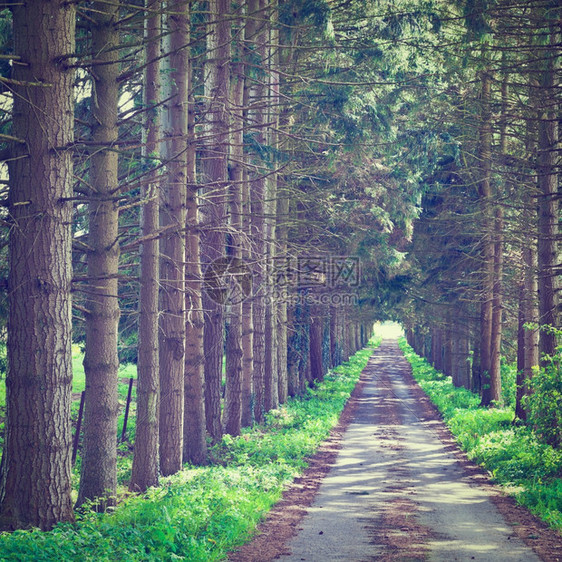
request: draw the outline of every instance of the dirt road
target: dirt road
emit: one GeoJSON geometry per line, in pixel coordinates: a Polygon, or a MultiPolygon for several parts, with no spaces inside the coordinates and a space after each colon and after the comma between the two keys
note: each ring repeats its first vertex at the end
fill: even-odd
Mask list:
{"type": "Polygon", "coordinates": [[[261,529],[261,536],[231,557],[233,561],[270,560],[323,562],[327,561],[418,560],[454,561],[463,560],[531,562],[562,559],[559,537],[532,520],[528,514],[500,495],[481,472],[469,463],[453,444],[449,434],[421,391],[411,378],[409,365],[401,354],[395,341],[386,340],[375,352],[362,376],[362,382],[353,401],[344,432],[337,432],[313,464],[310,475],[299,481],[261,529]],[[535,541],[548,535],[550,542],[545,549],[535,541]]]}

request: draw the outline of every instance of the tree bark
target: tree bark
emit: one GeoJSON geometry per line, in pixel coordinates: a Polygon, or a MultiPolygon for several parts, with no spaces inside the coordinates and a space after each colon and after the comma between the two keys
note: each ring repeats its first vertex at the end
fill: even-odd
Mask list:
{"type": "Polygon", "coordinates": [[[336,367],[339,363],[337,355],[338,355],[337,327],[337,314],[338,308],[335,306],[330,306],[330,326],[329,330],[330,340],[330,368],[336,367]]]}
{"type": "MultiPolygon", "coordinates": [[[[196,183],[196,153],[194,99],[191,92],[188,98],[188,143],[186,156],[187,178],[186,221],[186,265],[185,269],[186,285],[186,339],[184,392],[183,461],[198,465],[207,463],[206,422],[204,388],[205,384],[204,367],[205,363],[204,346],[204,318],[202,298],[203,287],[201,262],[199,201],[197,195],[199,187],[196,183]]],[[[192,68],[189,62],[188,71],[188,81],[192,80],[192,68]]]]}
{"type": "MultiPolygon", "coordinates": [[[[539,365],[538,298],[537,257],[537,240],[538,228],[535,233],[527,242],[527,245],[522,248],[521,256],[522,267],[519,297],[518,330],[517,380],[515,416],[522,420],[526,420],[527,412],[523,403],[523,398],[529,391],[528,383],[533,374],[533,369],[539,365]],[[531,323],[534,327],[530,328],[531,323]]],[[[529,224],[537,224],[538,216],[538,205],[534,195],[538,179],[534,176],[529,179],[527,184],[523,185],[522,198],[521,228],[525,230],[529,224]]],[[[527,120],[526,145],[527,159],[531,159],[537,148],[537,125],[535,121],[527,120]]],[[[534,97],[534,86],[539,84],[533,76],[529,89],[529,99],[534,97]]]]}
{"type": "Polygon", "coordinates": [[[253,424],[253,328],[252,300],[248,300],[243,303],[243,313],[242,335],[243,357],[242,392],[242,419],[241,423],[243,427],[247,427],[253,424]]]}
{"type": "Polygon", "coordinates": [[[452,366],[453,362],[452,360],[453,342],[452,344],[453,337],[451,321],[451,311],[448,311],[447,314],[446,326],[444,330],[443,355],[443,373],[448,376],[452,376],[452,366]]]}
{"type": "Polygon", "coordinates": [[[550,363],[547,358],[556,355],[557,335],[548,327],[558,327],[559,280],[556,271],[558,260],[559,206],[557,153],[558,143],[558,104],[555,91],[558,86],[556,78],[557,68],[558,43],[561,31],[556,32],[554,21],[550,33],[551,50],[545,51],[544,59],[541,63],[542,69],[537,97],[538,139],[537,172],[539,199],[538,237],[538,284],[539,306],[539,323],[547,328],[540,331],[539,342],[540,361],[544,364],[550,363]]]}
{"type": "Polygon", "coordinates": [[[205,404],[204,391],[204,365],[205,361],[204,350],[204,319],[201,296],[202,286],[202,278],[199,254],[200,248],[198,205],[196,198],[196,190],[190,186],[188,190],[187,205],[187,245],[186,284],[186,341],[184,394],[183,461],[198,465],[205,464],[207,457],[205,404]]]}
{"type": "Polygon", "coordinates": [[[189,63],[189,20],[186,2],[178,1],[169,4],[165,20],[167,36],[164,46],[167,55],[165,62],[173,75],[173,80],[166,81],[167,91],[163,91],[163,98],[168,100],[164,106],[163,119],[163,154],[166,165],[165,182],[162,189],[160,212],[160,226],[167,229],[162,236],[160,244],[160,328],[159,354],[160,370],[159,447],[160,449],[160,472],[165,476],[181,471],[183,450],[186,322],[185,317],[185,268],[186,254],[184,230],[186,223],[187,163],[186,159],[188,127],[189,63]]]}
{"type": "MultiPolygon", "coordinates": [[[[241,423],[243,427],[251,426],[254,420],[253,413],[254,394],[253,383],[253,338],[254,334],[253,321],[253,303],[251,298],[246,298],[242,304],[242,348],[243,352],[242,369],[242,419],[241,423]]],[[[245,236],[249,236],[250,224],[250,208],[248,188],[247,173],[244,173],[243,187],[244,217],[243,219],[245,236]]],[[[248,242],[243,245],[243,258],[246,263],[250,263],[250,254],[248,242]]]]}
{"type": "Polygon", "coordinates": [[[92,124],[92,139],[100,148],[91,156],[90,179],[91,190],[89,208],[88,293],[86,323],[86,344],[84,363],[86,381],[84,415],[84,431],[80,487],[77,504],[97,498],[106,498],[96,506],[101,509],[113,503],[116,491],[117,423],[118,412],[117,381],[119,363],[117,350],[118,340],[119,307],[117,278],[119,261],[118,226],[119,215],[118,204],[114,197],[118,187],[118,154],[115,150],[118,134],[119,65],[118,59],[119,32],[117,27],[118,7],[96,1],[91,17],[92,47],[98,61],[102,61],[93,74],[93,92],[91,100],[92,124]]]}
{"type": "MultiPolygon", "coordinates": [[[[253,315],[253,364],[254,418],[257,423],[264,422],[265,404],[265,361],[266,357],[265,344],[266,313],[265,292],[266,273],[265,212],[265,176],[263,170],[263,163],[259,155],[254,155],[252,159],[253,171],[250,180],[251,216],[251,226],[252,262],[254,266],[253,315]]],[[[253,45],[247,55],[253,59],[258,58],[262,68],[266,63],[266,35],[265,20],[262,16],[265,4],[264,0],[249,0],[248,5],[249,18],[246,27],[246,39],[248,46],[253,45]]],[[[264,102],[266,91],[263,79],[257,81],[251,91],[249,112],[250,132],[259,146],[265,146],[264,126],[265,122],[265,111],[264,102]]]]}
{"type": "Polygon", "coordinates": [[[299,347],[298,349],[299,335],[298,316],[299,310],[296,305],[288,307],[288,333],[287,370],[288,397],[292,397],[297,396],[299,392],[298,377],[299,347]]]}
{"type": "MultiPolygon", "coordinates": [[[[538,325],[537,292],[537,259],[536,244],[533,240],[528,247],[523,248],[522,255],[523,268],[519,299],[518,331],[517,380],[516,405],[516,417],[522,420],[526,420],[527,414],[522,399],[529,391],[528,384],[533,375],[533,370],[539,365],[539,333],[537,328],[531,328],[530,325],[538,325]]],[[[530,209],[524,215],[529,219],[530,209]]]]}
{"type": "Polygon", "coordinates": [[[240,48],[238,54],[239,61],[233,67],[232,101],[233,131],[231,136],[230,207],[230,225],[227,249],[227,253],[234,267],[233,276],[230,281],[233,287],[233,298],[229,304],[227,315],[226,358],[226,379],[224,413],[226,434],[240,435],[242,420],[242,363],[243,359],[242,338],[242,325],[243,301],[247,296],[244,285],[246,281],[246,265],[242,260],[243,230],[243,215],[242,185],[244,180],[243,165],[243,131],[244,65],[240,48]]]}
{"type": "MultiPolygon", "coordinates": [[[[205,202],[202,210],[205,216],[205,223],[202,239],[202,256],[207,267],[218,259],[224,258],[226,221],[226,188],[228,181],[228,145],[229,123],[227,112],[229,93],[230,34],[229,3],[225,0],[210,0],[207,42],[207,60],[205,66],[205,96],[208,102],[206,129],[207,137],[204,149],[204,166],[205,202]]],[[[203,294],[203,305],[206,317],[204,338],[205,358],[205,408],[207,423],[207,431],[215,442],[222,437],[221,406],[224,342],[224,305],[214,300],[206,290],[203,294]]]]}
{"type": "Polygon", "coordinates": [[[493,289],[491,338],[490,359],[490,401],[500,402],[502,397],[501,376],[501,347],[502,335],[503,291],[502,283],[503,273],[503,209],[498,205],[495,210],[494,225],[494,266],[493,289]]]}
{"type": "Polygon", "coordinates": [[[469,357],[470,346],[469,335],[465,325],[460,328],[458,352],[459,353],[458,362],[458,385],[470,390],[472,386],[471,377],[469,357]]]}
{"type": "MultiPolygon", "coordinates": [[[[134,452],[131,479],[129,485],[131,491],[144,491],[149,487],[158,485],[159,469],[159,416],[158,405],[160,388],[159,381],[159,363],[158,348],[159,242],[157,236],[159,225],[159,173],[151,170],[142,186],[142,194],[144,205],[141,210],[141,230],[144,241],[141,246],[140,265],[139,330],[137,374],[137,408],[134,452]]],[[[160,0],[147,0],[147,16],[145,22],[146,56],[146,67],[144,79],[144,99],[145,109],[151,108],[145,115],[143,156],[148,159],[157,152],[160,129],[159,110],[157,106],[160,94],[159,62],[161,25],[160,0]]],[[[155,167],[155,163],[149,160],[146,165],[155,167]]]]}
{"type": "Polygon", "coordinates": [[[442,369],[442,354],[443,350],[442,337],[442,329],[438,327],[433,328],[432,345],[432,355],[431,362],[433,366],[436,370],[441,371],[442,369]]]}
{"type": "Polygon", "coordinates": [[[493,227],[491,213],[491,174],[492,118],[490,105],[491,91],[491,76],[489,71],[483,71],[481,79],[481,108],[479,138],[479,159],[480,171],[479,196],[481,211],[481,242],[482,246],[481,261],[482,280],[481,284],[480,337],[480,378],[482,386],[482,394],[481,405],[486,406],[490,405],[492,398],[490,375],[492,364],[491,348],[492,338],[492,319],[494,272],[494,247],[492,235],[493,227]]]}
{"type": "Polygon", "coordinates": [[[264,14],[265,18],[269,23],[266,32],[267,36],[267,61],[268,83],[267,101],[268,105],[265,109],[268,126],[266,141],[273,155],[268,158],[268,175],[266,179],[266,188],[264,209],[265,217],[267,287],[265,339],[266,343],[265,382],[265,407],[266,411],[277,408],[279,404],[279,373],[277,348],[279,343],[278,330],[279,299],[274,293],[274,270],[277,247],[277,213],[278,179],[276,155],[279,147],[278,139],[280,95],[279,86],[279,43],[277,2],[274,0],[269,7],[269,14],[264,14]]]}
{"type": "MultiPolygon", "coordinates": [[[[253,382],[254,364],[253,345],[254,335],[253,312],[253,298],[246,298],[242,304],[242,350],[243,354],[242,365],[242,426],[247,427],[254,423],[254,387],[253,382]]],[[[251,198],[249,178],[249,156],[244,153],[244,161],[245,165],[242,171],[242,222],[244,241],[242,248],[242,258],[245,264],[252,264],[251,215],[251,198]]],[[[245,79],[243,93],[243,107],[242,118],[244,129],[243,134],[249,134],[250,126],[248,117],[250,94],[250,81],[245,79]]],[[[247,19],[244,31],[244,37],[245,41],[249,40],[254,33],[255,22],[247,19]]],[[[243,54],[245,62],[244,71],[245,76],[249,76],[251,67],[249,54],[243,49],[243,54]]],[[[251,295],[254,291],[255,280],[252,278],[251,295]]]]}
{"type": "Polygon", "coordinates": [[[310,334],[310,354],[311,376],[311,381],[322,381],[324,377],[322,355],[323,318],[316,314],[311,317],[310,334]]]}
{"type": "Polygon", "coordinates": [[[71,497],[71,437],[70,411],[72,384],[71,348],[71,245],[73,164],[71,152],[64,149],[73,143],[73,73],[59,63],[75,51],[75,6],[61,1],[44,2],[31,0],[13,7],[14,53],[25,63],[12,66],[14,80],[21,82],[41,82],[46,86],[28,87],[14,85],[13,134],[25,140],[25,144],[14,144],[9,164],[10,184],[8,207],[13,225],[10,232],[9,265],[8,369],[6,379],[6,429],[0,479],[0,530],[30,527],[49,529],[58,522],[73,520],[71,497]]]}

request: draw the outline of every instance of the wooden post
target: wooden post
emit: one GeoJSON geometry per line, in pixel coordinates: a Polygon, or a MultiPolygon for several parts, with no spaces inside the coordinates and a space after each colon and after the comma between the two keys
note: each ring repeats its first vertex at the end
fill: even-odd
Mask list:
{"type": "Polygon", "coordinates": [[[79,443],[80,434],[81,428],[81,424],[83,415],[85,395],[85,391],[82,391],[81,394],[79,409],[77,422],[75,435],[74,440],[72,456],[72,465],[74,465],[76,460],[79,443]]]}
{"type": "Polygon", "coordinates": [[[126,432],[129,413],[131,399],[132,395],[132,390],[134,378],[130,378],[129,383],[128,392],[125,411],[123,426],[121,438],[121,442],[123,442],[125,438],[126,432]]]}

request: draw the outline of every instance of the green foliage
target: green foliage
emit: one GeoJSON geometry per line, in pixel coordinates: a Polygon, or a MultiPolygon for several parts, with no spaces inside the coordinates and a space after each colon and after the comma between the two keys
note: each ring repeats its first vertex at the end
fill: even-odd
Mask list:
{"type": "Polygon", "coordinates": [[[516,388],[517,369],[515,364],[502,361],[501,368],[502,397],[505,406],[514,410],[516,403],[516,388]]]}
{"type": "MultiPolygon", "coordinates": [[[[490,409],[479,407],[480,399],[478,395],[461,388],[455,388],[450,378],[437,371],[421,358],[402,339],[401,346],[412,367],[414,376],[422,388],[436,405],[460,446],[468,452],[468,457],[487,469],[496,481],[505,485],[516,486],[516,499],[555,528],[562,529],[562,451],[538,439],[538,432],[524,426],[517,427],[513,425],[514,413],[511,387],[515,387],[513,369],[504,366],[502,373],[507,391],[509,407],[490,409]]],[[[556,401],[556,377],[543,371],[543,377],[538,376],[536,384],[543,392],[542,400],[547,404],[546,409],[554,416],[554,405],[558,404],[557,415],[562,411],[562,404],[556,401]]],[[[537,407],[542,397],[535,391],[537,407]]],[[[554,423],[551,417],[546,425],[554,423]]]]}
{"type": "Polygon", "coordinates": [[[488,9],[490,3],[486,0],[466,0],[464,12],[469,38],[477,40],[481,40],[485,37],[492,31],[489,24],[486,20],[486,12],[488,9]]]}
{"type": "Polygon", "coordinates": [[[256,471],[250,467],[230,469],[221,467],[211,467],[203,470],[195,469],[187,470],[167,480],[162,488],[149,490],[144,496],[129,496],[112,515],[83,512],[75,525],[61,523],[50,533],[18,531],[10,535],[5,534],[0,537],[2,560],[84,560],[88,561],[171,560],[209,561],[219,559],[256,525],[260,518],[280,495],[282,489],[274,469],[256,471]]]}
{"type": "Polygon", "coordinates": [[[262,517],[280,497],[284,487],[306,467],[306,460],[326,437],[338,418],[372,352],[368,347],[326,376],[325,381],[308,390],[305,396],[291,400],[280,409],[270,412],[264,425],[247,430],[241,437],[225,436],[220,444],[212,449],[212,465],[205,467],[186,467],[182,472],[163,480],[161,488],[151,489],[141,496],[127,495],[111,515],[86,511],[80,514],[75,524],[59,524],[52,532],[44,533],[37,530],[0,534],[0,560],[21,561],[34,560],[97,561],[166,561],[170,560],[209,561],[224,559],[228,551],[248,540],[262,517]]]}
{"type": "Polygon", "coordinates": [[[540,481],[537,483],[531,483],[528,488],[522,491],[518,498],[520,502],[528,507],[532,512],[541,517],[551,526],[558,529],[562,529],[562,479],[559,478],[549,483],[543,483],[540,481]]]}
{"type": "Polygon", "coordinates": [[[324,29],[326,34],[331,25],[331,10],[328,3],[324,0],[292,0],[289,2],[284,2],[280,5],[279,18],[282,23],[290,25],[296,22],[303,22],[308,21],[316,27],[324,29]]]}
{"type": "Polygon", "coordinates": [[[530,382],[530,394],[526,399],[526,405],[529,411],[529,422],[533,427],[538,438],[543,442],[555,447],[560,447],[562,443],[562,366],[554,362],[545,368],[537,369],[530,382]]]}
{"type": "Polygon", "coordinates": [[[416,355],[410,348],[404,349],[406,357],[412,365],[415,377],[421,387],[430,397],[439,409],[446,421],[454,416],[459,409],[468,409],[477,407],[480,402],[480,398],[475,394],[463,388],[458,388],[453,386],[451,377],[447,376],[436,370],[425,360],[416,355]]]}
{"type": "Polygon", "coordinates": [[[119,343],[118,354],[119,352],[119,361],[122,363],[132,363],[136,364],[138,359],[137,353],[138,347],[138,332],[134,331],[124,338],[122,333],[121,335],[121,339],[119,343]]]}

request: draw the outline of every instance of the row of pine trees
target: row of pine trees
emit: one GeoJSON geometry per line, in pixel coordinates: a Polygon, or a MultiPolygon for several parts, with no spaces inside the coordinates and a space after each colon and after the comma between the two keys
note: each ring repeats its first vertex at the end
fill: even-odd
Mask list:
{"type": "MultiPolygon", "coordinates": [[[[71,346],[73,339],[83,344],[86,382],[78,507],[87,503],[101,510],[115,502],[118,404],[117,385],[121,352],[138,362],[135,444],[130,490],[142,491],[181,469],[184,463],[205,464],[208,444],[265,419],[265,413],[300,393],[366,343],[369,336],[368,319],[357,314],[358,261],[335,235],[320,236],[314,218],[296,195],[310,179],[305,156],[288,157],[310,142],[289,134],[295,100],[287,100],[297,81],[299,35],[316,28],[306,18],[326,16],[297,3],[283,7],[261,0],[238,4],[225,0],[202,2],[171,1],[66,3],[31,0],[2,12],[13,28],[13,44],[7,47],[12,64],[8,85],[10,106],[7,164],[9,169],[8,214],[9,231],[7,420],[3,461],[0,518],[2,529],[35,526],[46,530],[59,521],[73,519],[71,496],[71,346]]],[[[314,33],[324,34],[325,21],[314,33]]]]}

